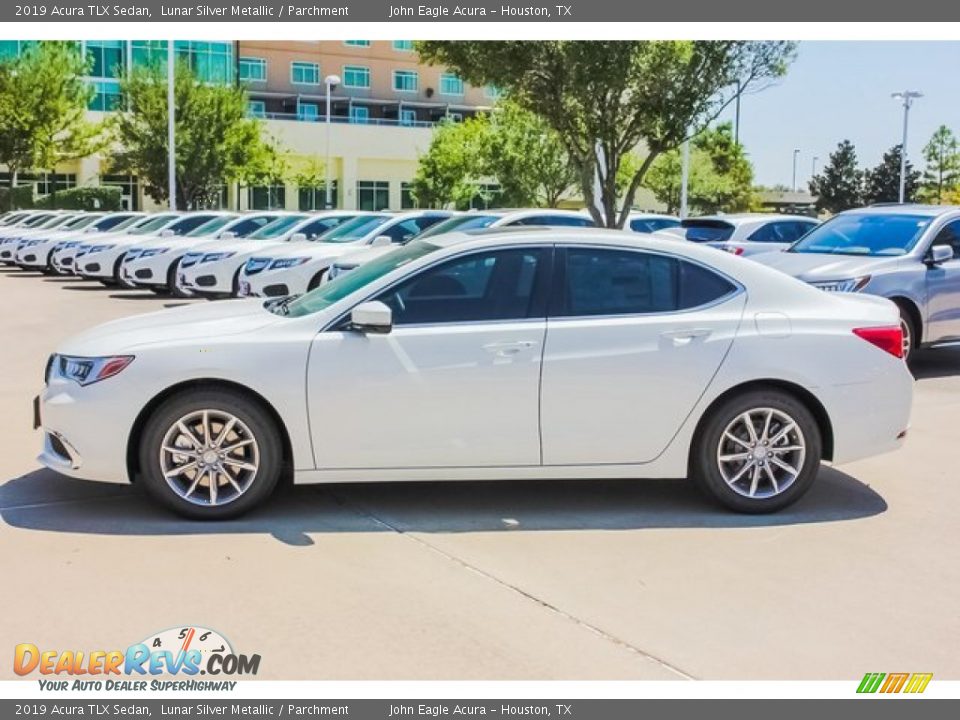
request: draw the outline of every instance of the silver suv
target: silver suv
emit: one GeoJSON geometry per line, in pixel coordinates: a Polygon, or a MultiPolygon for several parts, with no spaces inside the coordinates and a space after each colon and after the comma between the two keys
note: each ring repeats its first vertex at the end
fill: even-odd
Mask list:
{"type": "Polygon", "coordinates": [[[841,292],[863,292],[888,298],[900,306],[904,340],[904,355],[917,348],[960,340],[960,207],[897,204],[875,206],[842,212],[811,231],[787,250],[755,256],[755,261],[778,269],[826,291],[841,292]]]}

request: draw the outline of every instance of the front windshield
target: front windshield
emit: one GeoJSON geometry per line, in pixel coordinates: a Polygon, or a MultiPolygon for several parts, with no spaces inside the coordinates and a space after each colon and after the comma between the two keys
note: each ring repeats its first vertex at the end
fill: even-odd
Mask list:
{"type": "Polygon", "coordinates": [[[348,243],[356,241],[366,236],[372,231],[385,223],[391,218],[387,215],[373,216],[366,215],[358,217],[339,226],[318,239],[323,242],[338,243],[348,243]]]}
{"type": "Polygon", "coordinates": [[[209,235],[216,232],[235,220],[235,216],[228,215],[216,217],[200,225],[194,229],[184,234],[184,237],[200,237],[209,235]]]}
{"type": "Polygon", "coordinates": [[[287,316],[299,317],[320,311],[345,298],[360,288],[413,261],[438,249],[436,245],[426,242],[417,241],[410,243],[369,262],[362,265],[354,271],[341,275],[298,298],[287,306],[287,316]]]}
{"type": "Polygon", "coordinates": [[[126,216],[109,216],[99,221],[94,227],[99,231],[104,232],[108,230],[116,232],[127,228],[139,222],[143,221],[143,216],[139,215],[126,216]]]}
{"type": "Polygon", "coordinates": [[[166,214],[166,215],[154,216],[138,225],[128,232],[132,235],[141,235],[160,230],[164,228],[169,223],[178,216],[166,214]]]}
{"type": "Polygon", "coordinates": [[[309,217],[305,215],[291,215],[281,217],[266,225],[258,231],[253,233],[247,237],[251,240],[259,240],[276,238],[297,224],[309,217]]]}
{"type": "Polygon", "coordinates": [[[47,229],[58,227],[63,225],[76,217],[72,215],[61,215],[59,216],[54,216],[37,227],[47,229]]]}
{"type": "Polygon", "coordinates": [[[447,219],[438,223],[416,236],[417,240],[425,239],[431,237],[454,231],[459,231],[474,230],[488,228],[500,218],[496,215],[480,215],[472,214],[465,216],[458,216],[447,219]]]}
{"type": "Polygon", "coordinates": [[[71,230],[85,227],[91,224],[95,220],[99,219],[102,216],[96,215],[85,215],[76,218],[64,224],[64,229],[71,229],[71,230]]]}
{"type": "Polygon", "coordinates": [[[23,227],[33,228],[38,227],[42,227],[43,224],[49,222],[54,216],[50,214],[44,214],[38,216],[32,217],[23,222],[23,227]]]}
{"type": "Polygon", "coordinates": [[[813,229],[791,247],[787,252],[817,254],[830,254],[868,256],[900,256],[910,251],[933,219],[929,216],[882,214],[851,213],[839,215],[813,229]]]}

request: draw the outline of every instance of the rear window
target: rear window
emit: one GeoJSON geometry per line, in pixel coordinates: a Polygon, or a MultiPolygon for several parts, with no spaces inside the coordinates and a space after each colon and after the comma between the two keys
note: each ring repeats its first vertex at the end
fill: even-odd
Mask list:
{"type": "Polygon", "coordinates": [[[693,242],[718,242],[728,240],[733,234],[734,226],[728,222],[717,220],[709,220],[691,219],[682,221],[680,225],[683,230],[683,234],[686,239],[693,242]]]}

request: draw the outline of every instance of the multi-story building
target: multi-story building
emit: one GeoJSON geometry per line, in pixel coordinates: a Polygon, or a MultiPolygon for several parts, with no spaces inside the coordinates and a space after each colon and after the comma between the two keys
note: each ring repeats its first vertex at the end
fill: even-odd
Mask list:
{"type": "MultiPolygon", "coordinates": [[[[299,188],[296,178],[325,168],[328,148],[335,206],[350,209],[404,208],[414,206],[408,185],[415,172],[418,158],[429,146],[433,126],[444,119],[459,120],[485,110],[497,99],[495,88],[473,88],[445,69],[420,63],[411,41],[245,41],[229,42],[175,41],[177,62],[187,62],[202,82],[239,83],[248,90],[250,114],[262,120],[266,132],[289,152],[290,176],[282,186],[269,188],[226,187],[223,204],[233,208],[260,208],[315,209],[323,207],[325,190],[315,182],[299,188]],[[330,118],[326,118],[327,77],[339,77],[330,94],[330,118]]],[[[135,66],[166,58],[167,41],[96,41],[81,42],[92,64],[89,82],[97,89],[89,108],[94,117],[115,111],[121,102],[120,79],[135,66]]],[[[105,158],[94,156],[59,167],[55,174],[23,178],[36,182],[39,194],[67,187],[101,184],[120,186],[129,207],[151,207],[136,177],[111,174],[105,158]]],[[[28,42],[0,40],[0,59],[18,54],[28,42]]],[[[9,183],[9,175],[0,171],[0,186],[9,183]]]]}

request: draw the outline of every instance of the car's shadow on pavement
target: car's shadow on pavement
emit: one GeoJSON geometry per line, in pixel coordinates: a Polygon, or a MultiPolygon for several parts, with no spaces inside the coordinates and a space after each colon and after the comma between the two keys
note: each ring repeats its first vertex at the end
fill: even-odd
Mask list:
{"type": "Polygon", "coordinates": [[[265,506],[235,521],[201,522],[183,520],[152,503],[137,487],[75,481],[43,468],[0,485],[0,518],[10,526],[27,530],[131,536],[266,533],[289,545],[313,545],[310,534],[387,531],[432,533],[606,530],[610,531],[667,528],[748,528],[856,520],[876,515],[888,509],[885,500],[869,486],[833,468],[824,467],[812,491],[792,507],[772,515],[742,515],[729,512],[706,501],[689,482],[681,480],[610,480],[378,483],[285,487],[265,506]]]}
{"type": "Polygon", "coordinates": [[[960,347],[942,347],[919,351],[913,354],[910,361],[910,368],[916,380],[922,380],[949,377],[960,375],[960,347]]]}

